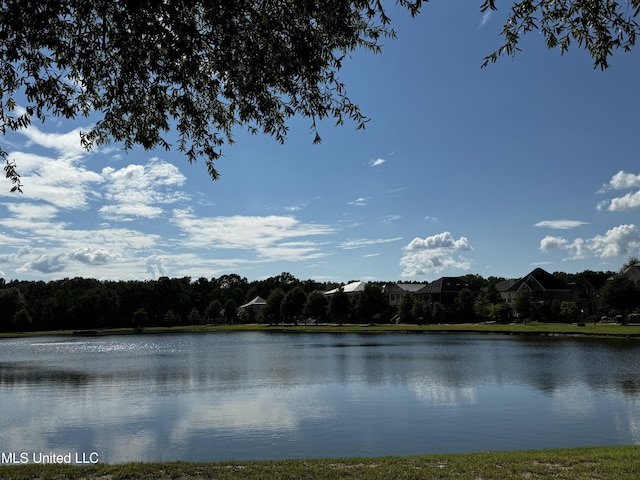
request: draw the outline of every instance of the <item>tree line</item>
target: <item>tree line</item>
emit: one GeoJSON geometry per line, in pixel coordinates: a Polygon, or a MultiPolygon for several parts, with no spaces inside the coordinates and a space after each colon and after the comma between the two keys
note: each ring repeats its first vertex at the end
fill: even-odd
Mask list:
{"type": "MultiPolygon", "coordinates": [[[[397,307],[391,307],[383,291],[384,282],[370,282],[356,295],[345,294],[337,283],[300,280],[288,272],[276,276],[251,282],[235,273],[209,279],[203,277],[193,280],[189,277],[175,278],[161,277],[157,280],[103,281],[87,278],[68,278],[48,282],[40,281],[0,280],[0,328],[1,332],[72,330],[191,325],[215,323],[296,323],[301,321],[345,323],[384,323],[395,321],[412,323],[476,321],[512,321],[511,310],[504,302],[494,286],[504,278],[494,277],[484,278],[476,273],[459,277],[465,286],[451,302],[436,302],[428,307],[418,296],[407,293],[403,295],[397,307]],[[258,296],[266,299],[266,305],[256,314],[237,308],[258,296]],[[328,297],[324,292],[336,288],[340,290],[328,297]]],[[[620,273],[626,266],[619,273],[605,272],[610,279],[601,289],[599,295],[599,314],[612,316],[627,315],[640,310],[640,287],[620,273]]],[[[535,302],[524,292],[516,298],[515,309],[524,315],[523,319],[547,321],[576,321],[580,316],[579,306],[572,301],[535,302]]],[[[574,282],[584,273],[574,274],[555,272],[555,276],[568,283],[574,282]]]]}
{"type": "Polygon", "coordinates": [[[8,282],[0,277],[0,332],[19,331],[76,330],[133,327],[170,326],[216,323],[242,323],[259,321],[268,323],[295,322],[303,316],[319,321],[332,320],[368,321],[385,311],[386,302],[381,290],[382,282],[368,285],[359,302],[352,302],[343,292],[330,298],[324,295],[325,291],[340,287],[337,283],[300,280],[286,272],[276,276],[251,282],[235,273],[209,279],[203,277],[193,280],[189,277],[175,278],[161,277],[157,280],[103,281],[87,278],[68,278],[48,282],[12,280],[8,282]],[[258,317],[239,311],[238,307],[259,296],[268,300],[258,317]]]}

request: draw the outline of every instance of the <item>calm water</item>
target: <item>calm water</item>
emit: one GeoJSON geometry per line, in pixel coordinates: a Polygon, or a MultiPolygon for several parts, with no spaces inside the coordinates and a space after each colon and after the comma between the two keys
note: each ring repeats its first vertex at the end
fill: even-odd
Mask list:
{"type": "Polygon", "coordinates": [[[101,462],[180,460],[193,461],[395,455],[640,443],[640,342],[477,335],[403,335],[215,333],[194,335],[32,338],[0,341],[0,452],[97,454],[101,462]]]}

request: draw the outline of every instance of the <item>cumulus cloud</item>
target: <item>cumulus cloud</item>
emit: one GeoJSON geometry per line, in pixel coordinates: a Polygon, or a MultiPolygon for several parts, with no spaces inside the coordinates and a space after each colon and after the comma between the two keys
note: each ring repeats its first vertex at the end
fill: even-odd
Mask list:
{"type": "Polygon", "coordinates": [[[104,206],[98,211],[106,218],[121,220],[132,220],[139,217],[150,218],[155,218],[163,214],[163,209],[157,205],[171,204],[185,199],[186,195],[178,188],[183,185],[186,179],[176,166],[155,158],[145,165],[130,165],[118,170],[108,166],[102,170],[102,176],[106,183],[105,199],[116,203],[104,206]]]}
{"type": "Polygon", "coordinates": [[[425,238],[415,238],[404,248],[407,250],[423,250],[427,249],[430,250],[440,249],[461,250],[471,250],[466,237],[461,237],[457,240],[452,236],[450,232],[444,232],[425,238]]]}
{"type": "Polygon", "coordinates": [[[158,278],[162,276],[168,276],[168,269],[165,265],[165,260],[162,256],[154,255],[149,257],[145,261],[147,272],[152,278],[158,278]]]}
{"type": "Polygon", "coordinates": [[[538,222],[533,226],[540,227],[545,227],[555,229],[570,229],[579,227],[589,223],[584,221],[562,219],[564,220],[547,220],[538,222]]]}
{"type": "Polygon", "coordinates": [[[615,227],[609,230],[603,235],[599,235],[590,240],[590,249],[598,256],[602,258],[618,256],[623,255],[627,255],[631,253],[637,253],[640,248],[640,236],[636,226],[628,224],[615,227]]]}
{"type": "Polygon", "coordinates": [[[610,211],[622,211],[634,209],[640,207],[640,190],[632,193],[628,193],[621,197],[611,199],[608,205],[607,209],[610,211]]]}
{"type": "Polygon", "coordinates": [[[37,258],[25,264],[16,271],[21,272],[25,272],[34,271],[47,274],[49,273],[60,272],[66,268],[68,261],[67,255],[64,253],[59,253],[54,255],[41,255],[37,258]]]}
{"type": "Polygon", "coordinates": [[[588,239],[577,238],[571,241],[561,237],[548,236],[542,239],[540,243],[540,250],[544,252],[555,249],[562,249],[568,251],[569,255],[565,260],[570,260],[583,259],[592,256],[602,258],[607,258],[632,254],[637,254],[640,250],[640,235],[635,225],[620,225],[609,230],[603,235],[598,235],[592,238],[588,239]]]}
{"type": "Polygon", "coordinates": [[[104,249],[80,248],[73,251],[69,255],[69,259],[78,261],[90,265],[103,265],[117,258],[118,256],[108,250],[104,249]]]}
{"type": "Polygon", "coordinates": [[[425,238],[414,238],[404,249],[404,253],[399,264],[404,267],[402,277],[411,277],[441,272],[450,269],[468,270],[472,266],[472,261],[456,253],[473,250],[466,237],[454,238],[450,232],[444,232],[425,238]]]}
{"type": "Polygon", "coordinates": [[[385,163],[386,161],[385,159],[379,158],[378,159],[372,160],[370,162],[370,166],[372,167],[376,167],[381,165],[385,163]]]}
{"type": "Polygon", "coordinates": [[[540,243],[540,247],[539,247],[542,252],[546,252],[550,250],[555,249],[564,248],[569,242],[564,238],[551,236],[547,236],[542,239],[540,243]]]}
{"type": "Polygon", "coordinates": [[[609,184],[605,186],[616,190],[632,188],[640,188],[640,174],[633,174],[622,171],[620,171],[611,178],[609,184]]]}
{"type": "MultiPolygon", "coordinates": [[[[599,202],[597,210],[622,211],[640,208],[640,189],[629,193],[622,196],[599,202]]],[[[600,194],[612,190],[636,189],[640,188],[640,174],[633,174],[622,171],[618,171],[611,179],[608,184],[601,189],[600,194]]]]}

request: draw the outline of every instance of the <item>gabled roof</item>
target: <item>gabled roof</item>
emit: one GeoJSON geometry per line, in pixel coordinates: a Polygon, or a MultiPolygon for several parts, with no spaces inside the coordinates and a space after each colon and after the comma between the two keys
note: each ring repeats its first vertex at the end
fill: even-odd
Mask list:
{"type": "Polygon", "coordinates": [[[551,291],[570,290],[570,287],[564,282],[551,274],[540,268],[537,268],[519,280],[506,291],[515,292],[524,289],[532,291],[551,291]]]}
{"type": "Polygon", "coordinates": [[[470,288],[467,282],[459,277],[442,277],[428,285],[424,292],[431,293],[437,293],[458,292],[464,288],[470,288]]]}
{"type": "Polygon", "coordinates": [[[341,289],[345,293],[349,294],[350,293],[355,293],[364,291],[365,282],[359,281],[357,282],[353,282],[343,286],[331,290],[324,293],[326,295],[332,295],[336,293],[341,289]]]}
{"type": "Polygon", "coordinates": [[[587,284],[591,287],[599,291],[604,285],[608,279],[609,275],[605,273],[590,273],[588,274],[582,274],[576,283],[587,284]]]}
{"type": "Polygon", "coordinates": [[[495,286],[496,291],[501,292],[505,292],[509,290],[517,281],[518,283],[518,279],[508,279],[496,283],[495,286]]]}
{"type": "Polygon", "coordinates": [[[239,307],[240,308],[246,308],[254,305],[263,306],[267,304],[266,300],[259,296],[257,296],[249,302],[239,307]]]}

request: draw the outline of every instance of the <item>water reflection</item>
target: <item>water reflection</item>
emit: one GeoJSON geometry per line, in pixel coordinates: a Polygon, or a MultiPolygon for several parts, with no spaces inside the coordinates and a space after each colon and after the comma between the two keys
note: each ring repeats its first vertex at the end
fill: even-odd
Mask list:
{"type": "Polygon", "coordinates": [[[186,460],[382,455],[587,445],[640,443],[640,385],[635,367],[640,359],[640,349],[635,343],[470,335],[282,335],[246,334],[111,337],[91,339],[55,338],[44,341],[14,340],[0,342],[0,391],[5,407],[0,415],[4,451],[99,451],[103,461],[186,460]]]}

